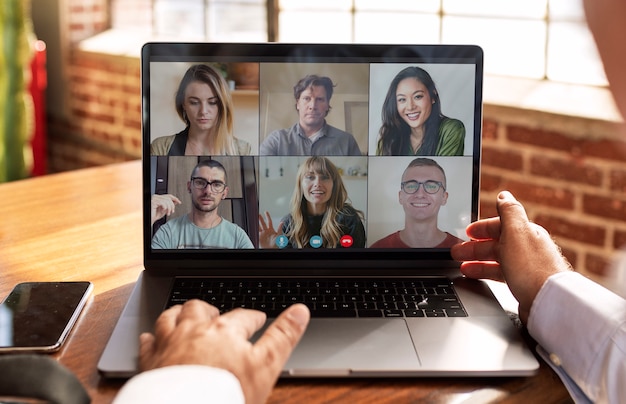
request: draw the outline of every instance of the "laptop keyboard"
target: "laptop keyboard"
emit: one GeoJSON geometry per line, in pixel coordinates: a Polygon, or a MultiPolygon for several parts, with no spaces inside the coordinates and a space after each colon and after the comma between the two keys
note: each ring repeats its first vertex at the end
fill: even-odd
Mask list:
{"type": "Polygon", "coordinates": [[[275,317],[291,304],[302,303],[308,306],[313,317],[463,317],[467,315],[454,289],[452,281],[446,278],[439,278],[383,280],[351,279],[302,280],[251,279],[175,278],[167,307],[183,303],[192,299],[201,299],[215,306],[223,313],[236,308],[248,308],[263,311],[270,317],[275,317]]]}

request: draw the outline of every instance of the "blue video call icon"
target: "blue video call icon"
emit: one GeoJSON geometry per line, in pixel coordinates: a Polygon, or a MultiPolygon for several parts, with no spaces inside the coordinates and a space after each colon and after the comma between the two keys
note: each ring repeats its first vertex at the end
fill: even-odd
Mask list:
{"type": "Polygon", "coordinates": [[[309,242],[310,246],[314,248],[318,248],[322,246],[322,240],[321,236],[315,235],[316,236],[312,236],[309,242]]]}

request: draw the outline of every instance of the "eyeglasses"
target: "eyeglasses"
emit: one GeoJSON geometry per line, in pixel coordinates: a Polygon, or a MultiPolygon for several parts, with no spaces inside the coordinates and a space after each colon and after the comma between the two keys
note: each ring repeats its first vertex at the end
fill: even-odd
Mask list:
{"type": "Polygon", "coordinates": [[[215,193],[219,193],[224,191],[226,184],[221,181],[209,181],[201,177],[191,177],[191,182],[192,186],[196,189],[203,190],[208,186],[210,186],[211,191],[215,193]]]}
{"type": "Polygon", "coordinates": [[[422,185],[425,192],[429,194],[434,194],[438,192],[442,187],[445,192],[445,188],[442,182],[430,180],[424,182],[420,182],[413,180],[408,180],[410,181],[401,182],[401,188],[404,192],[408,194],[412,194],[416,193],[421,185],[422,185]]]}

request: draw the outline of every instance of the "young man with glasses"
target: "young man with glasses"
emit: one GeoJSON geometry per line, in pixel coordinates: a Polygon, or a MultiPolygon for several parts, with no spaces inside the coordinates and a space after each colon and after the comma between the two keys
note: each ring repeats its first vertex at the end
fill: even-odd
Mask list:
{"type": "Polygon", "coordinates": [[[398,196],[405,213],[405,224],[404,228],[381,239],[372,244],[370,248],[448,248],[463,241],[453,235],[438,228],[438,214],[441,206],[446,204],[448,196],[446,189],[446,177],[443,168],[434,160],[427,158],[416,158],[410,162],[403,174],[400,189],[398,196]]]}
{"type": "Polygon", "coordinates": [[[225,168],[217,160],[204,160],[196,165],[187,184],[188,191],[191,195],[192,208],[190,213],[168,221],[157,230],[152,240],[152,249],[228,249],[253,248],[253,244],[244,230],[237,225],[228,221],[219,215],[218,207],[228,194],[225,168]]]}

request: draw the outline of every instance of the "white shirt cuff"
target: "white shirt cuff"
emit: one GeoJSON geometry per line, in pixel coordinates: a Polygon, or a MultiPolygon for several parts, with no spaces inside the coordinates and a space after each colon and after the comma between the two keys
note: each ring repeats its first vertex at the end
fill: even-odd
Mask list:
{"type": "Polygon", "coordinates": [[[179,365],[160,368],[140,373],[129,380],[122,388],[114,400],[114,404],[137,403],[171,403],[175,402],[194,403],[245,403],[244,396],[238,379],[231,373],[226,370],[199,365],[179,365]]]}
{"type": "Polygon", "coordinates": [[[622,378],[626,371],[626,339],[625,335],[626,301],[622,298],[580,274],[575,272],[560,272],[550,277],[540,290],[531,308],[528,323],[529,332],[546,352],[550,364],[555,370],[564,372],[591,401],[604,401],[615,397],[626,398],[626,390],[622,378]]]}

